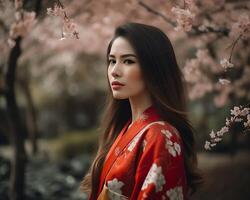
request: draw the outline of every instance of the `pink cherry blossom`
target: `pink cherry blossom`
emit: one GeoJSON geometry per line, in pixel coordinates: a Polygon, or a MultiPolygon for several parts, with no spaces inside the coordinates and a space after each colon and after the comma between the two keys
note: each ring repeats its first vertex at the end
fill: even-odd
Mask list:
{"type": "Polygon", "coordinates": [[[226,70],[229,68],[233,68],[235,66],[233,64],[228,61],[228,60],[224,58],[224,59],[221,60],[220,63],[222,67],[226,70]]]}
{"type": "Polygon", "coordinates": [[[248,39],[250,36],[250,18],[248,14],[244,13],[242,14],[238,17],[238,18],[237,22],[233,23],[231,29],[230,36],[235,37],[239,36],[240,34],[242,39],[248,39]]]}
{"type": "Polygon", "coordinates": [[[78,32],[76,23],[72,22],[74,21],[68,17],[66,12],[63,6],[60,2],[55,3],[53,8],[47,8],[47,14],[51,16],[55,16],[60,18],[62,22],[62,28],[61,39],[59,40],[63,40],[67,38],[74,38],[79,39],[79,30],[78,32]]]}
{"type": "Polygon", "coordinates": [[[199,66],[200,64],[198,59],[190,59],[192,60],[187,60],[183,70],[184,76],[186,81],[193,83],[198,81],[199,80],[201,76],[201,72],[199,66]]]}
{"type": "Polygon", "coordinates": [[[231,81],[227,79],[219,79],[219,83],[223,85],[227,85],[231,83],[231,81]]]}
{"type": "Polygon", "coordinates": [[[16,37],[20,36],[24,37],[31,29],[36,22],[35,16],[35,12],[25,12],[27,11],[23,12],[23,16],[21,20],[17,21],[11,25],[10,32],[10,37],[13,38],[18,38],[16,37]]]}
{"type": "Polygon", "coordinates": [[[244,127],[248,128],[246,127],[250,128],[250,115],[248,113],[247,117],[247,121],[245,122],[244,123],[244,127]]]}
{"type": "Polygon", "coordinates": [[[193,22],[195,15],[196,14],[192,13],[189,9],[182,9],[178,7],[173,7],[171,10],[171,12],[173,12],[177,18],[176,20],[177,22],[177,27],[175,27],[175,29],[176,31],[183,30],[187,32],[191,30],[192,28],[193,22]]]}
{"type": "Polygon", "coordinates": [[[16,45],[16,43],[13,39],[9,38],[8,38],[7,42],[8,42],[9,47],[12,48],[16,45]]]}
{"type": "Polygon", "coordinates": [[[232,108],[231,110],[231,114],[230,119],[228,118],[226,118],[225,126],[223,126],[220,130],[215,133],[214,130],[211,131],[210,136],[210,141],[206,141],[204,147],[205,149],[210,150],[212,149],[212,147],[216,146],[217,143],[221,141],[225,133],[228,133],[232,124],[237,123],[242,123],[242,121],[245,128],[246,128],[250,127],[250,114],[249,116],[250,109],[247,104],[246,106],[234,106],[233,110],[232,108]],[[244,120],[244,119],[246,119],[245,123],[244,120]]]}
{"type": "Polygon", "coordinates": [[[211,146],[210,148],[211,142],[207,141],[205,141],[204,149],[205,148],[207,150],[211,150],[211,146]]]}
{"type": "Polygon", "coordinates": [[[63,8],[57,4],[55,3],[53,8],[47,8],[47,14],[50,16],[59,16],[64,17],[64,12],[65,12],[64,8],[63,8]]]}
{"type": "Polygon", "coordinates": [[[212,130],[211,134],[210,132],[210,137],[213,138],[217,137],[216,136],[215,132],[212,130]]]}
{"type": "Polygon", "coordinates": [[[66,18],[63,22],[63,36],[67,37],[65,38],[70,37],[74,37],[76,33],[78,37],[77,25],[71,20],[67,19],[66,18]]]}

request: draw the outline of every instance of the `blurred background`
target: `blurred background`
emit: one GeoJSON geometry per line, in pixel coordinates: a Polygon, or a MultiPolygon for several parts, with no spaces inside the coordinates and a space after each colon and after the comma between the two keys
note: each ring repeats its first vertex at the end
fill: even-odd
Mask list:
{"type": "Polygon", "coordinates": [[[116,26],[129,21],[144,23],[159,27],[168,35],[174,47],[178,63],[183,72],[189,95],[189,115],[196,132],[199,167],[204,175],[205,184],[191,199],[214,200],[235,199],[250,200],[250,153],[249,115],[250,85],[250,46],[249,42],[250,28],[249,10],[250,2],[246,0],[177,1],[153,0],[136,1],[106,0],[95,1],[91,0],[35,1],[14,1],[0,0],[0,200],[29,199],[44,200],[65,199],[78,200],[87,198],[79,189],[80,182],[85,174],[97,149],[98,137],[98,125],[104,105],[106,92],[108,88],[106,73],[106,49],[116,26]],[[228,125],[226,118],[230,121],[229,131],[225,132],[216,146],[210,145],[211,150],[205,150],[204,146],[213,136],[210,131],[218,131],[228,125]],[[237,114],[235,106],[245,109],[245,113],[237,114]]]}

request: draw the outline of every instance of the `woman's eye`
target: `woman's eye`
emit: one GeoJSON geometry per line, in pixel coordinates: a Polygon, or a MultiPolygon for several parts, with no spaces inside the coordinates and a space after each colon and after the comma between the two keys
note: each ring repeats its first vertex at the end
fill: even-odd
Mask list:
{"type": "Polygon", "coordinates": [[[124,62],[125,63],[129,64],[136,63],[132,60],[126,59],[124,62]]]}
{"type": "Polygon", "coordinates": [[[115,60],[111,59],[109,60],[109,64],[114,64],[115,62],[115,60]]]}

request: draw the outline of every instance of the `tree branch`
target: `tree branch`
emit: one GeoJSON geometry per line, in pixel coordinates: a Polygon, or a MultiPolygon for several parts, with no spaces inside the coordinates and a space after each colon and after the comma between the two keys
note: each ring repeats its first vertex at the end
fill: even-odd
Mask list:
{"type": "MultiPolygon", "coordinates": [[[[216,29],[212,27],[206,27],[206,30],[201,30],[200,31],[199,26],[193,26],[191,31],[186,33],[190,36],[198,36],[203,34],[212,33],[218,33],[223,35],[228,36],[229,32],[229,29],[225,27],[221,27],[217,29],[216,29]]],[[[143,7],[149,12],[153,14],[161,17],[164,21],[173,26],[176,26],[176,23],[171,20],[171,19],[159,12],[152,8],[148,5],[141,1],[138,1],[139,5],[143,7]]]]}
{"type": "Polygon", "coordinates": [[[176,23],[172,21],[172,20],[161,13],[155,10],[143,2],[142,1],[138,1],[139,5],[146,9],[147,11],[153,13],[155,15],[160,16],[163,20],[169,24],[171,24],[173,26],[177,25],[176,24],[176,23]]]}

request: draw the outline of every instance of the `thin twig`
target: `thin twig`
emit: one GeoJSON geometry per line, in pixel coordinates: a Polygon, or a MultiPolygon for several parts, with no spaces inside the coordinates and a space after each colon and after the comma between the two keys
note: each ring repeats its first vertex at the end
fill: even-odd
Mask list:
{"type": "Polygon", "coordinates": [[[232,46],[231,52],[230,53],[229,62],[232,63],[231,61],[232,57],[232,55],[234,48],[241,37],[242,35],[241,33],[237,38],[232,44],[233,45],[229,45],[232,46]]]}

